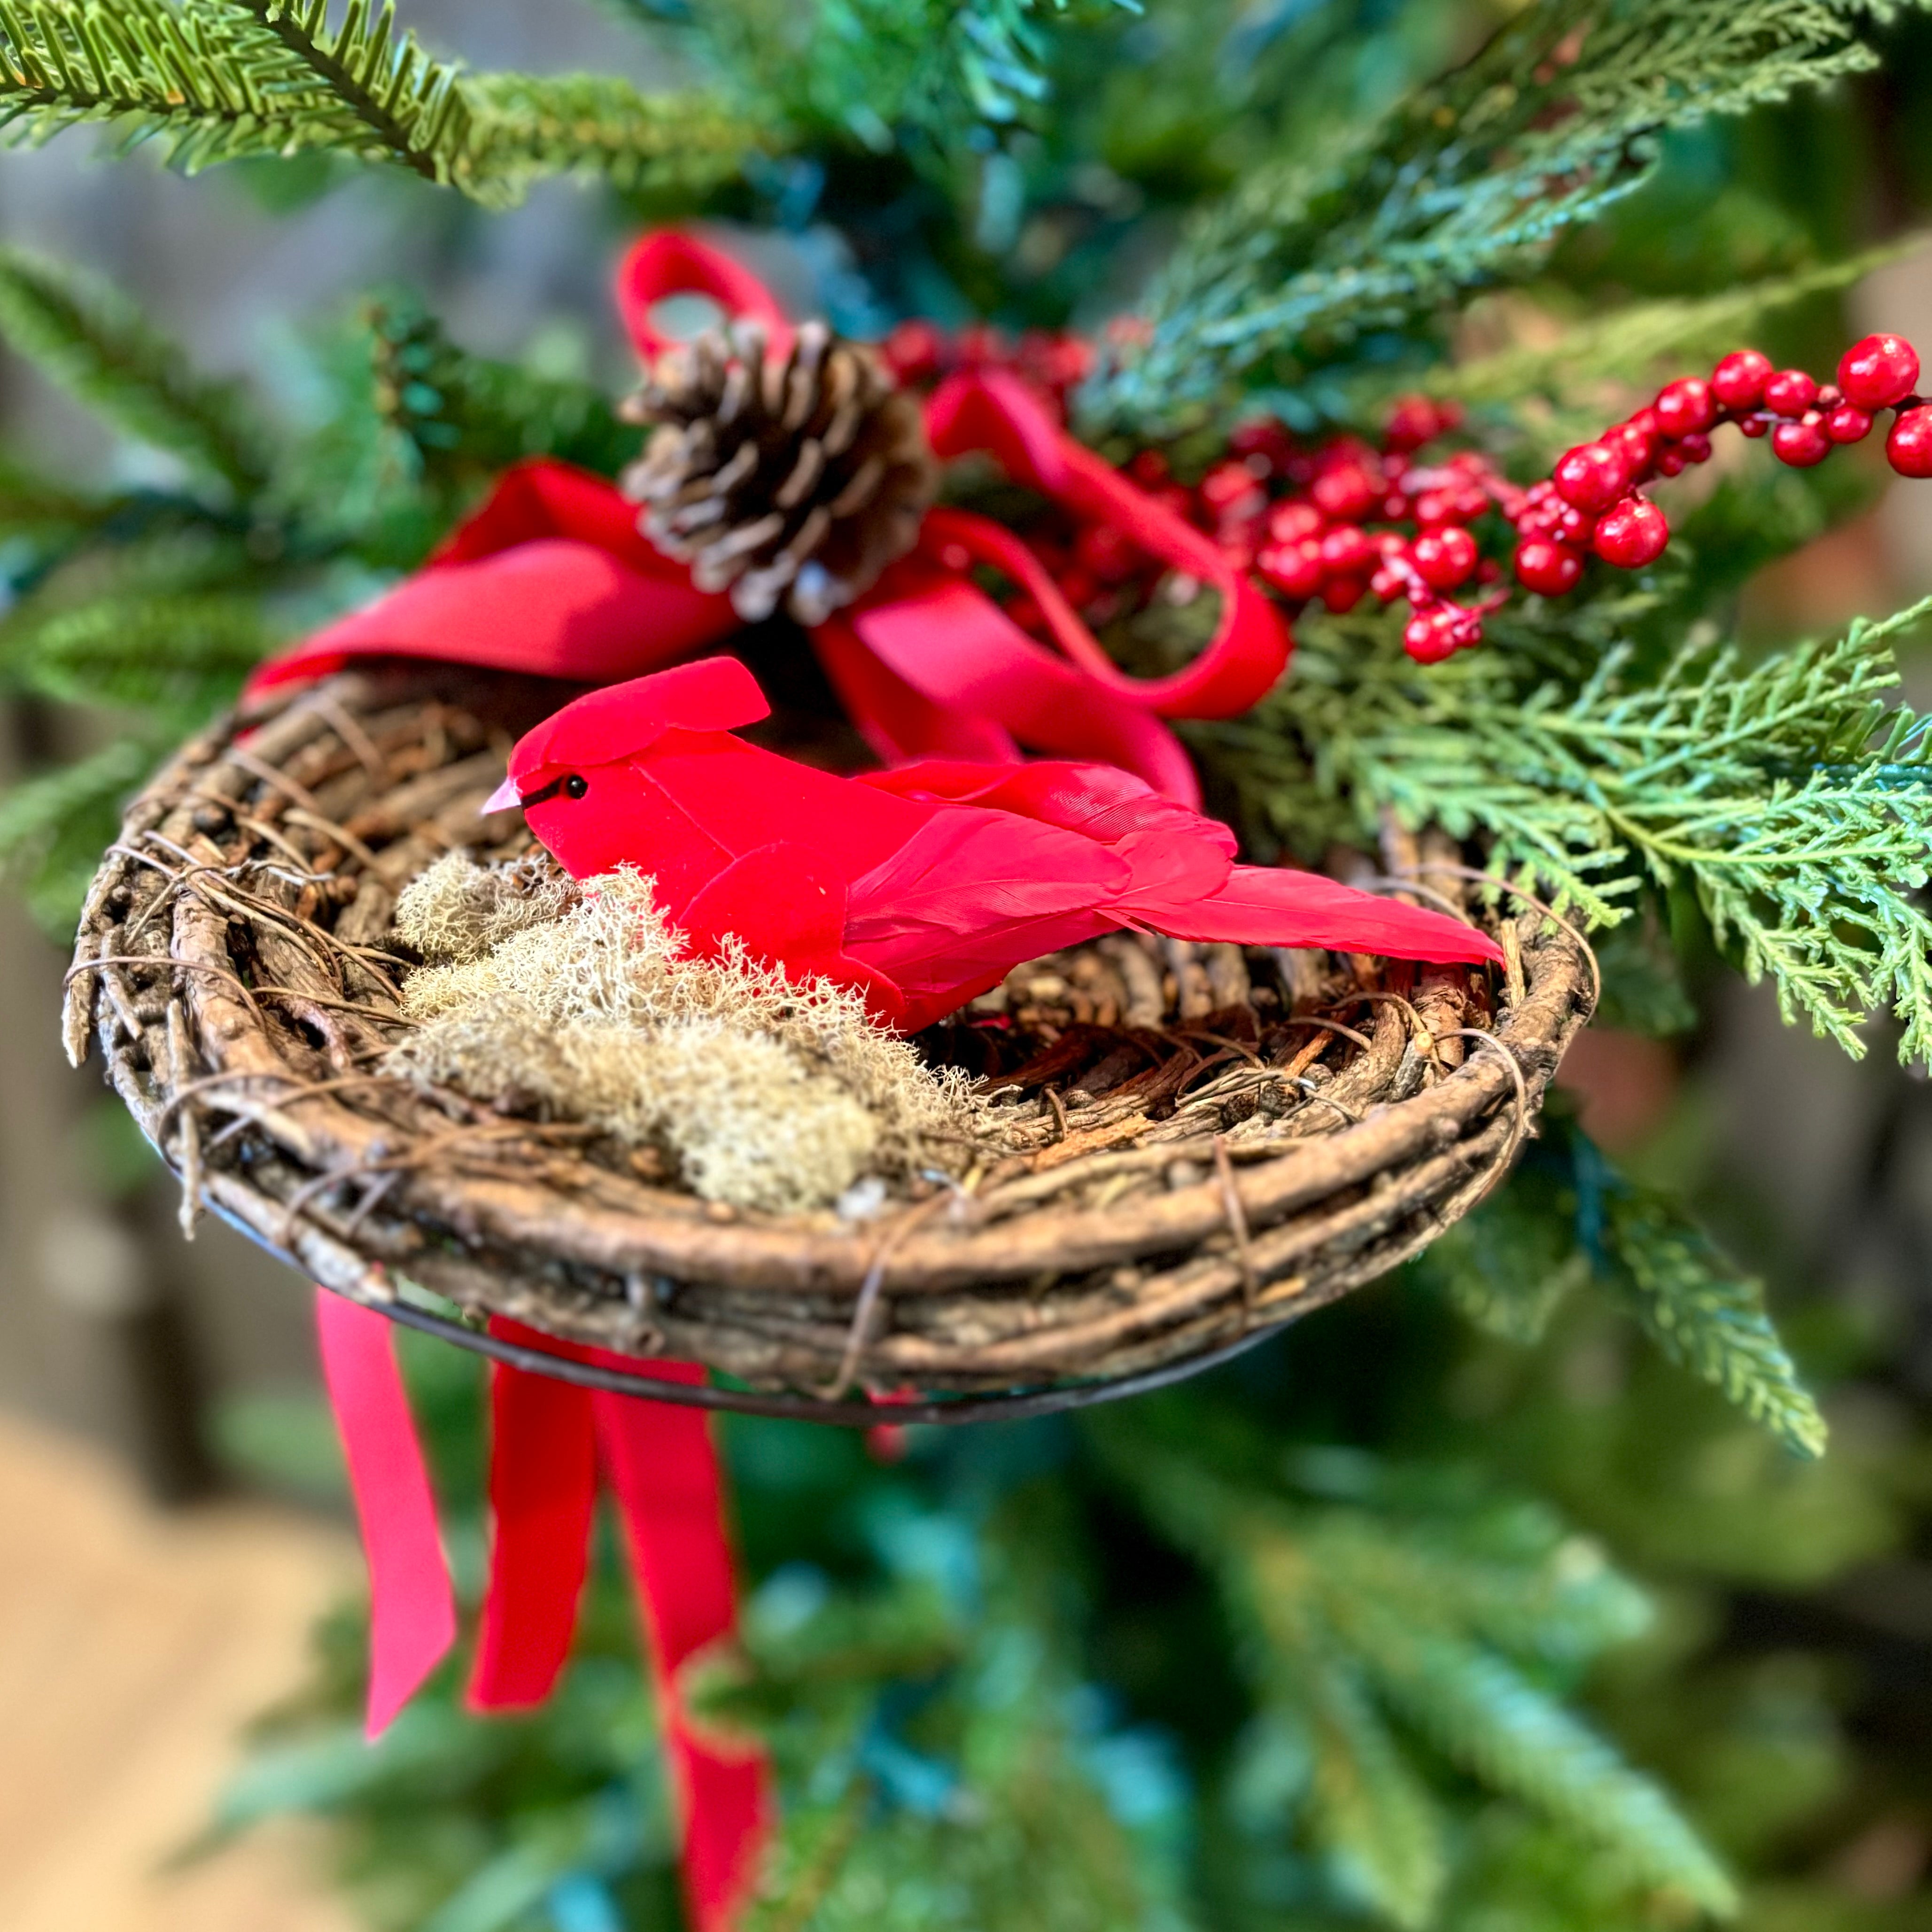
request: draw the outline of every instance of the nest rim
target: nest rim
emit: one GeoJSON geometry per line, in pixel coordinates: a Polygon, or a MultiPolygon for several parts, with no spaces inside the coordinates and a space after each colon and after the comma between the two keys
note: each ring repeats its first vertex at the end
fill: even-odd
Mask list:
{"type": "MultiPolygon", "coordinates": [[[[562,1183],[459,1171],[472,1153],[452,1154],[440,1173],[385,1142],[381,1076],[355,1070],[395,1017],[382,944],[396,891],[443,848],[527,841],[518,814],[476,818],[516,731],[570,694],[527,679],[418,663],[348,673],[258,701],[190,741],[136,796],[87,896],[68,986],[65,1043],[76,1064],[98,1045],[115,1088],[182,1185],[184,1231],[202,1205],[324,1288],[488,1356],[586,1384],[707,1407],[854,1426],[1037,1415],[1162,1386],[1222,1362],[1418,1252],[1497,1184],[1528,1138],[1557,1060],[1594,1004],[1594,961],[1571,930],[1534,912],[1492,922],[1513,956],[1491,1026],[1454,1028],[1474,1049],[1404,1096],[1332,1109],[1344,1124],[1275,1140],[1198,1135],[1084,1150],[972,1198],[941,1190],[872,1223],[726,1213],[600,1170],[562,1183]],[[548,1355],[469,1324],[478,1310],[507,1316],[562,1341],[703,1362],[715,1379],[683,1385],[548,1355]],[[1125,1198],[1054,1206],[1102,1174],[1129,1176],[1125,1198]],[[1160,1184],[1173,1164],[1207,1161],[1200,1179],[1160,1184]],[[253,866],[271,880],[260,900],[231,876],[253,866]],[[946,1322],[978,1342],[948,1351],[946,1322]]],[[[546,1150],[540,1126],[483,1121],[466,1131],[546,1150]]],[[[1376,1052],[1401,994],[1368,993],[1376,1052]]]]}

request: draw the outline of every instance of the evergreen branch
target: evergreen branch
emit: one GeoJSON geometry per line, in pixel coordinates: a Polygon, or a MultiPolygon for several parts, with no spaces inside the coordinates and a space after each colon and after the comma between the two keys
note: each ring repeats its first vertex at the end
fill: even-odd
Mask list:
{"type": "Polygon", "coordinates": [[[1402,1472],[1357,1451],[1301,1451],[1286,1462],[1290,1495],[1253,1479],[1266,1465],[1261,1444],[1235,1429],[1203,1429],[1180,1398],[1154,1415],[1096,1416],[1087,1425],[1113,1474],[1140,1499],[1159,1528],[1216,1576],[1240,1646],[1237,1653],[1272,1720],[1307,1738],[1313,1760],[1308,1828],[1396,1924],[1432,1924],[1446,1877],[1440,1811],[1386,1719],[1420,1736],[1483,1787],[1514,1797],[1558,1824],[1573,1840],[1604,1850],[1631,1890],[1664,1888],[1703,1909],[1724,1912],[1736,1904],[1728,1879],[1664,1794],[1535,1683],[1516,1660],[1574,1668],[1642,1625],[1646,1608],[1636,1592],[1544,1510],[1502,1502],[1431,1471],[1402,1472]]]}
{"type": "Polygon", "coordinates": [[[158,140],[172,164],[190,172],[232,159],[320,149],[399,166],[493,206],[514,203],[536,179],[553,174],[602,172],[625,188],[674,188],[694,196],[726,177],[755,141],[754,130],[704,96],[648,97],[616,78],[470,75],[428,54],[412,34],[397,29],[393,0],[350,0],[339,26],[329,25],[329,0],[0,0],[0,136],[38,143],[77,123],[115,123],[124,146],[158,140]]]}
{"type": "Polygon", "coordinates": [[[263,485],[269,470],[266,434],[251,418],[237,385],[212,382],[194,373],[179,348],[154,328],[121,292],[71,267],[11,249],[0,253],[0,335],[76,397],[137,440],[172,452],[201,470],[224,479],[238,497],[245,499],[263,485]]]}
{"type": "Polygon", "coordinates": [[[122,805],[157,762],[158,745],[133,736],[114,742],[86,759],[28,778],[0,794],[0,871],[21,883],[32,916],[56,938],[68,940],[104,846],[114,837],[122,805]]]}
{"type": "Polygon", "coordinates": [[[1595,924],[1616,923],[1645,876],[1663,887],[1684,880],[1750,979],[1772,978],[1788,1021],[1801,1016],[1856,1058],[1864,1049],[1856,1030],[1875,1008],[1888,1008],[1902,1023],[1901,1057],[1932,1056],[1932,921],[1916,902],[1932,856],[1932,758],[1922,721],[1885,701],[1898,680],[1890,641],[1932,613],[1931,598],[1877,623],[1858,622],[1842,640],[1796,646],[1747,668],[1734,650],[1705,644],[1682,650],[1652,682],[1625,685],[1632,654],[1618,646],[1569,694],[1555,682],[1519,696],[1504,649],[1414,675],[1390,664],[1289,682],[1246,724],[1210,740],[1258,813],[1286,830],[1304,815],[1318,836],[1344,800],[1368,827],[1387,809],[1412,828],[1435,821],[1458,837],[1486,839],[1493,864],[1595,924]]]}
{"type": "Polygon", "coordinates": [[[56,700],[86,705],[109,704],[196,722],[233,697],[244,678],[264,655],[271,640],[256,598],[243,595],[188,593],[104,597],[24,626],[16,621],[5,632],[4,674],[10,682],[56,700]]]}
{"type": "Polygon", "coordinates": [[[1733,1884],[1657,1785],[1628,1768],[1604,1741],[1498,1657],[1427,1628],[1386,1598],[1374,1598],[1339,1577],[1331,1597],[1334,1612],[1369,1664],[1380,1694],[1442,1751],[1496,1790],[1513,1796],[1586,1841],[1604,1846],[1632,1884],[1669,1892],[1705,1911],[1728,1915],[1738,1904],[1733,1884]]]}
{"type": "Polygon", "coordinates": [[[1667,1355],[1705,1381],[1802,1456],[1814,1459],[1824,1453],[1828,1429],[1814,1400],[1802,1385],[1766,1308],[1762,1283],[1736,1274],[1702,1231],[1650,1192],[1623,1188],[1612,1192],[1606,1204],[1605,1238],[1612,1263],[1610,1280],[1620,1299],[1667,1355]]]}
{"type": "Polygon", "coordinates": [[[329,0],[187,0],[188,5],[218,4],[243,10],[261,23],[314,79],[322,92],[359,123],[375,150],[436,183],[446,184],[452,176],[452,157],[462,151],[466,132],[466,105],[458,88],[455,68],[430,59],[410,34],[396,35],[394,0],[382,0],[380,13],[374,0],[350,0],[342,24],[332,30],[328,23],[329,0]]]}
{"type": "Polygon", "coordinates": [[[559,175],[596,176],[628,192],[674,193],[693,202],[734,176],[762,140],[758,128],[712,95],[694,92],[650,96],[617,76],[587,75],[541,79],[517,74],[485,74],[470,77],[462,84],[470,112],[468,142],[458,183],[488,182],[496,194],[517,194],[536,178],[559,175]]]}
{"type": "Polygon", "coordinates": [[[1259,373],[1286,388],[1363,357],[1366,338],[1406,336],[1415,351],[1439,345],[1444,316],[1473,290],[1534,273],[1564,230],[1595,217],[1648,178],[1662,130],[1710,114],[1733,114],[1874,63],[1858,29],[1896,10],[1887,0],[1742,0],[1726,7],[1687,7],[1682,0],[1634,0],[1606,9],[1594,0],[1537,0],[1514,16],[1470,64],[1402,104],[1384,123],[1319,164],[1266,163],[1196,224],[1150,293],[1147,339],[1096,373],[1082,404],[1093,422],[1154,428],[1211,404],[1237,379],[1259,373]]]}
{"type": "Polygon", "coordinates": [[[512,364],[470,356],[452,344],[437,322],[407,297],[394,296],[369,303],[364,311],[374,379],[373,400],[378,418],[407,440],[417,454],[419,473],[428,482],[448,486],[478,482],[519,459],[553,456],[609,476],[636,455],[641,431],[619,420],[602,392],[590,384],[542,378],[512,364]]]}

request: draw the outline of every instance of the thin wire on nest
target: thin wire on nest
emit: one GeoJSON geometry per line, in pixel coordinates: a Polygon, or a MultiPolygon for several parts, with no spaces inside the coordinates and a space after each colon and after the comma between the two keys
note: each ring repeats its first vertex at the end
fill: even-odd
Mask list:
{"type": "MultiPolygon", "coordinates": [[[[478,818],[515,735],[559,702],[555,688],[482,672],[414,667],[344,675],[225,722],[185,748],[136,799],[88,896],[68,982],[64,1041],[76,1064],[98,1046],[113,1085],[183,1181],[184,1227],[203,1203],[326,1286],[508,1359],[514,1346],[476,1331],[486,1314],[626,1353],[697,1360],[739,1384],[688,1389],[680,1399],[849,1422],[878,1417],[857,1393],[894,1394],[896,1420],[945,1419],[1066,1405],[1184,1373],[1371,1280],[1425,1246],[1497,1183],[1527,1134],[1562,1052],[1594,1000],[1594,963],[1574,932],[1534,908],[1515,921],[1486,915],[1512,958],[1510,973],[1256,953],[1123,936],[1031,966],[921,1043],[1000,1096],[1004,1143],[957,1180],[914,1179],[869,1218],[751,1214],[698,1200],[644,1158],[573,1123],[507,1114],[452,1089],[410,1084],[375,1065],[406,1028],[397,990],[411,962],[391,928],[400,890],[447,850],[511,859],[529,849],[519,814],[478,818]]],[[[1462,895],[1422,880],[1467,870],[1438,848],[1398,851],[1385,886],[1473,916],[1462,895]]]]}

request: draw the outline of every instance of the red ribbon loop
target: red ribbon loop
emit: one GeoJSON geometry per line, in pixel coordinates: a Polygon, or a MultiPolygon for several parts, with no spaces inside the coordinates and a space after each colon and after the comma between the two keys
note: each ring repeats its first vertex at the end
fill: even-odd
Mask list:
{"type": "Polygon", "coordinates": [[[652,231],[634,244],[619,267],[616,294],[621,318],[641,358],[648,363],[675,345],[677,339],[663,334],[652,318],[656,304],[680,295],[700,295],[716,302],[728,319],[740,317],[764,323],[772,351],[780,356],[789,352],[794,331],[771,292],[752,271],[685,231],[668,228],[652,231]]]}
{"type": "MultiPolygon", "coordinates": [[[[1162,718],[1232,716],[1256,703],[1286,668],[1292,640],[1282,615],[1206,536],[1065,434],[1040,396],[1012,374],[993,370],[962,372],[942,383],[927,404],[929,435],[942,458],[980,451],[1080,518],[1109,524],[1147,554],[1213,588],[1222,606],[1215,635],[1192,664],[1163,678],[1138,680],[1116,667],[1028,547],[1000,526],[956,510],[930,512],[916,548],[855,605],[812,632],[813,646],[856,724],[887,760],[928,755],[1012,761],[1021,748],[1115,763],[1185,804],[1199,802],[1193,768],[1162,718]],[[1054,650],[1030,637],[965,574],[973,562],[992,564],[1027,592],[1042,611],[1054,650]]],[[[638,534],[635,510],[610,483],[553,461],[518,464],[418,575],[258,671],[255,688],[323,673],[364,656],[398,655],[464,662],[586,682],[613,682],[664,667],[723,642],[737,625],[727,598],[698,592],[685,568],[662,556],[638,534]]],[[[618,303],[640,353],[652,357],[668,346],[651,314],[668,296],[696,292],[766,325],[781,351],[792,338],[773,296],[751,272],[689,234],[664,230],[638,242],[619,274],[618,303]]]]}
{"type": "MultiPolygon", "coordinates": [[[[468,1702],[479,1712],[528,1708],[548,1697],[568,1659],[587,1564],[599,1467],[609,1482],[622,1518],[683,1829],[681,1876],[698,1932],[728,1932],[753,1888],[770,1816],[770,1768],[761,1749],[719,1739],[694,1724],[685,1709],[680,1673],[694,1657],[735,1632],[735,1575],[724,1522],[722,1477],[705,1412],[583,1388],[500,1362],[491,1371],[491,1560],[468,1702]]],[[[371,1631],[368,1723],[372,1738],[387,1727],[454,1642],[456,1612],[424,1457],[394,1354],[391,1324],[376,1312],[318,1289],[317,1314],[326,1380],[344,1445],[371,1574],[371,1631]]],[[[499,1317],[491,1331],[528,1348],[663,1380],[695,1384],[705,1372],[694,1364],[643,1360],[566,1342],[499,1317]]]]}

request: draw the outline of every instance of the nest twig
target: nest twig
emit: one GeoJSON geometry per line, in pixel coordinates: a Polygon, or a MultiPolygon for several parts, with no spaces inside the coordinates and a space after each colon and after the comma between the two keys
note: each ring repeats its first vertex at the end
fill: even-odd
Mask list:
{"type": "MultiPolygon", "coordinates": [[[[412,1282],[475,1314],[499,1312],[567,1339],[697,1360],[764,1389],[977,1391],[1106,1382],[1206,1354],[1330,1301],[1418,1252],[1496,1184],[1520,1146],[1594,989],[1594,964],[1574,934],[1534,910],[1498,922],[1511,972],[1407,968],[1117,938],[1028,968],[922,1043],[1004,1094],[1004,1142],[956,1185],[916,1181],[866,1221],[723,1210],[668,1185],[633,1152],[568,1124],[518,1117],[382,1075],[376,1064],[404,1028],[396,992],[408,963],[390,923],[401,887],[448,848],[504,859],[528,848],[520,817],[478,818],[515,735],[562,700],[557,688],[488,674],[415,668],[358,672],[260,705],[188,744],[136,799],[88,894],[68,983],[64,1040],[76,1062],[98,1047],[115,1088],[184,1184],[184,1227],[201,1201],[328,1288],[381,1305],[412,1282]]],[[[1419,868],[1446,882],[1462,862],[1436,848],[1419,868]]],[[[1440,902],[1412,874],[1389,885],[1440,902]]]]}

